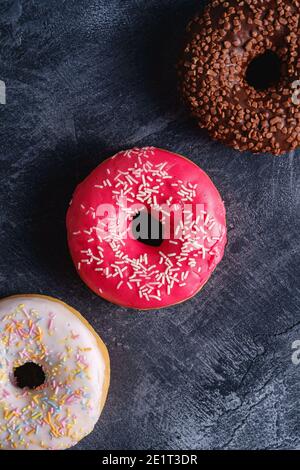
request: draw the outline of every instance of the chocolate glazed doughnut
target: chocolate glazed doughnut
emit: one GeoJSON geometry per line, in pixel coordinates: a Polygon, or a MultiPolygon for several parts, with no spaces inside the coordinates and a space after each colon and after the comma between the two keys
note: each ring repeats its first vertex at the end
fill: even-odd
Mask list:
{"type": "Polygon", "coordinates": [[[231,0],[217,0],[211,2],[202,15],[197,15],[188,26],[188,37],[180,67],[180,81],[183,95],[193,114],[198,120],[200,127],[206,127],[212,137],[241,151],[250,150],[255,153],[268,152],[278,155],[296,149],[300,144],[300,107],[294,99],[296,82],[300,77],[300,43],[298,38],[300,30],[300,0],[247,0],[243,1],[231,0]]]}

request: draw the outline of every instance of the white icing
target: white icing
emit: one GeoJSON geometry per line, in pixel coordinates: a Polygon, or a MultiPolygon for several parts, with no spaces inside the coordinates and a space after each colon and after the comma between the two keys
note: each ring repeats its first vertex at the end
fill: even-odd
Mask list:
{"type": "Polygon", "coordinates": [[[39,449],[43,448],[62,449],[74,445],[83,437],[92,431],[101,413],[101,404],[105,394],[105,377],[107,364],[95,336],[80,319],[62,303],[44,297],[24,296],[6,298],[0,302],[0,448],[9,449],[39,449]],[[36,389],[20,388],[14,384],[14,368],[28,362],[33,362],[42,366],[46,376],[45,384],[36,389]]]}

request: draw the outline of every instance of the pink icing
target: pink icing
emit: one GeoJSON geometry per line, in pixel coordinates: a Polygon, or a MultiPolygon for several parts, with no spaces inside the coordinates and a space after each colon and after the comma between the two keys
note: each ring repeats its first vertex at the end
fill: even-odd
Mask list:
{"type": "Polygon", "coordinates": [[[164,150],[149,147],[121,152],[103,162],[77,187],[67,215],[67,226],[69,247],[73,261],[81,278],[95,293],[112,302],[123,306],[141,309],[149,309],[165,307],[181,302],[195,295],[204,285],[223,256],[226,243],[226,215],[224,205],[218,191],[206,173],[193,163],[183,157],[164,150]],[[152,207],[171,206],[185,209],[185,218],[180,240],[175,234],[174,220],[166,214],[160,213],[166,224],[166,216],[171,222],[171,239],[164,239],[159,247],[148,246],[130,237],[120,240],[112,226],[105,226],[98,210],[101,204],[112,204],[116,209],[123,205],[124,194],[127,198],[126,233],[131,233],[133,212],[131,210],[132,204],[143,204],[149,212],[152,207]],[[194,210],[197,204],[202,206],[201,218],[194,210]]]}

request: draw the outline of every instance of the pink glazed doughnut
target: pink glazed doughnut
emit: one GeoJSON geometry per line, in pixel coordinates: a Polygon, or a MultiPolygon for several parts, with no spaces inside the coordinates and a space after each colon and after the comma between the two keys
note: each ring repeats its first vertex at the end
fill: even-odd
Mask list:
{"type": "Polygon", "coordinates": [[[77,187],[67,214],[67,228],[69,248],[73,261],[82,280],[97,294],[111,302],[126,307],[144,310],[166,307],[182,302],[194,296],[205,284],[223,256],[226,243],[226,213],[220,194],[206,173],[188,159],[165,150],[148,147],[140,149],[136,148],[121,152],[103,162],[77,187]]]}

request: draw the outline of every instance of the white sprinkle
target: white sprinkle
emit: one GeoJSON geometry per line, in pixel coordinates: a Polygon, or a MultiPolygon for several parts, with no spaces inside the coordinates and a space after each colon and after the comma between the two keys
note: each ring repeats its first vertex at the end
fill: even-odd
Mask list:
{"type": "Polygon", "coordinates": [[[159,296],[153,295],[149,295],[149,298],[151,298],[161,301],[161,298],[159,296]]]}
{"type": "Polygon", "coordinates": [[[205,219],[204,224],[206,227],[210,219],[210,215],[208,213],[205,219]]]}

